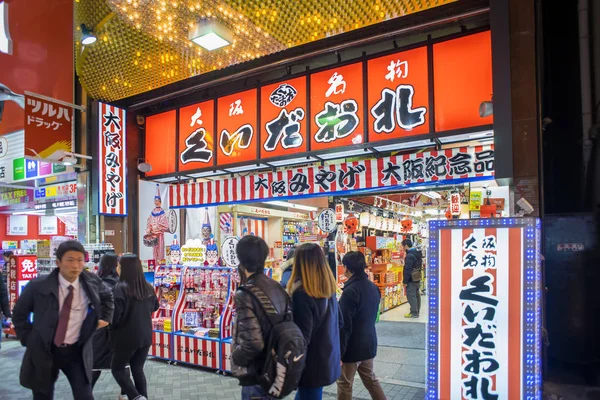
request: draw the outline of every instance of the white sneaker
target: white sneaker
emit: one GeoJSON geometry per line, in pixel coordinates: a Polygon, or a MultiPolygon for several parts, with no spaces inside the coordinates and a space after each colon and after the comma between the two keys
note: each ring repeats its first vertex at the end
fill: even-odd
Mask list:
{"type": "Polygon", "coordinates": [[[128,397],[125,395],[119,395],[119,396],[118,400],[128,400],[128,397]]]}
{"type": "Polygon", "coordinates": [[[141,396],[137,396],[134,400],[148,400],[145,396],[139,395],[141,396]]]}

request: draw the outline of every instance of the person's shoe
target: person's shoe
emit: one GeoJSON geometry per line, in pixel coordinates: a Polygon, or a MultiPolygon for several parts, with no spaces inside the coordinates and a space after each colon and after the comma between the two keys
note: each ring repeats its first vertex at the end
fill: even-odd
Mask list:
{"type": "Polygon", "coordinates": [[[141,395],[136,397],[135,398],[134,400],[149,400],[144,396],[141,395]]]}
{"type": "Polygon", "coordinates": [[[413,315],[410,313],[406,314],[403,316],[406,318],[413,318],[413,315]]]}
{"type": "Polygon", "coordinates": [[[125,395],[119,395],[119,396],[118,400],[128,400],[128,397],[125,395]]]}
{"type": "Polygon", "coordinates": [[[419,317],[419,315],[416,315],[414,314],[410,317],[413,318],[418,319],[419,317]]]}

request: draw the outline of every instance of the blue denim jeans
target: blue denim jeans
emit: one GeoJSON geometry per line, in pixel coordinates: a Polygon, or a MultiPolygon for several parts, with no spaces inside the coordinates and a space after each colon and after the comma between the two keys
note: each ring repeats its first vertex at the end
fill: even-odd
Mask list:
{"type": "Polygon", "coordinates": [[[299,387],[296,393],[295,400],[322,400],[323,394],[323,387],[315,388],[299,387]]]}
{"type": "Polygon", "coordinates": [[[274,399],[268,395],[260,385],[256,385],[254,386],[242,386],[242,400],[269,400],[274,399]]]}

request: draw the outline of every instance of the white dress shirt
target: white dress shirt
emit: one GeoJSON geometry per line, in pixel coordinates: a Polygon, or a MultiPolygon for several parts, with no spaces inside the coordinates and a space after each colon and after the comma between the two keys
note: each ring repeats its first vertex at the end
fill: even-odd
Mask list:
{"type": "Polygon", "coordinates": [[[66,297],[69,292],[69,286],[73,285],[73,297],[69,319],[64,344],[74,344],[78,341],[82,325],[87,315],[89,302],[86,294],[82,287],[78,278],[72,283],[68,282],[59,272],[59,316],[66,297]]]}

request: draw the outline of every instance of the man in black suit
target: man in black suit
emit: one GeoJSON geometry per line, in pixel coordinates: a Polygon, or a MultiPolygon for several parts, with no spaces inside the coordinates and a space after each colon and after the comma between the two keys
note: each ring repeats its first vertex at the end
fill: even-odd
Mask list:
{"type": "Polygon", "coordinates": [[[112,321],[113,307],[113,297],[111,292],[96,275],[84,270],[86,252],[80,242],[72,240],[61,243],[56,252],[56,259],[57,268],[48,276],[36,279],[27,284],[17,301],[13,313],[13,323],[18,337],[22,344],[27,347],[22,364],[20,378],[21,385],[32,390],[34,400],[54,399],[54,385],[58,377],[59,370],[63,371],[70,383],[75,400],[93,400],[92,387],[92,373],[93,357],[92,338],[94,331],[98,328],[107,326],[112,321]]]}

